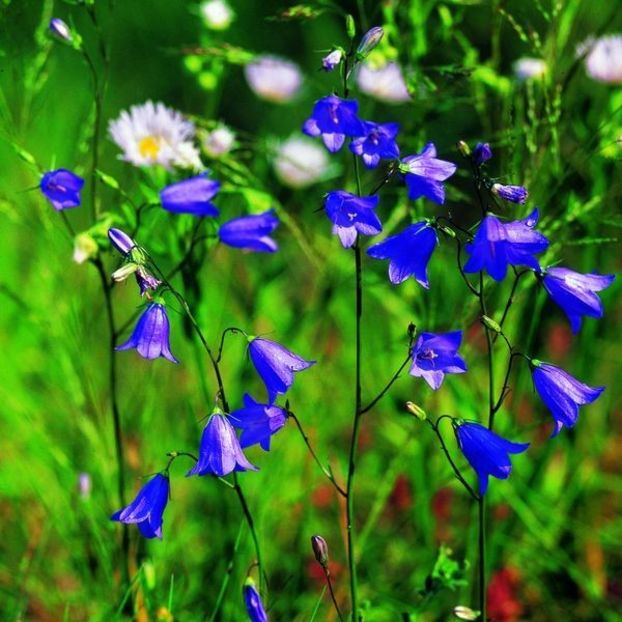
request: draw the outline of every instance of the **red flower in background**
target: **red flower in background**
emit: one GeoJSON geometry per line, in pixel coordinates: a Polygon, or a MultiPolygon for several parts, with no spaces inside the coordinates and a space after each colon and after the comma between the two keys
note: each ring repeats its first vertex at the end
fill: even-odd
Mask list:
{"type": "Polygon", "coordinates": [[[523,611],[523,606],[516,596],[520,585],[520,575],[518,570],[512,567],[507,567],[498,571],[492,576],[487,589],[487,599],[488,617],[495,622],[519,622],[523,611]]]}

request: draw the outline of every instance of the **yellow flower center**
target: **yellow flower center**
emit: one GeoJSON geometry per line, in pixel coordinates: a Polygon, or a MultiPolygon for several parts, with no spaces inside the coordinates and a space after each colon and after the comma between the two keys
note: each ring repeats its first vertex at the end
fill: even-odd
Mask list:
{"type": "Polygon", "coordinates": [[[161,140],[159,136],[149,135],[139,141],[138,146],[138,150],[142,157],[148,158],[154,161],[157,157],[161,147],[161,140]]]}

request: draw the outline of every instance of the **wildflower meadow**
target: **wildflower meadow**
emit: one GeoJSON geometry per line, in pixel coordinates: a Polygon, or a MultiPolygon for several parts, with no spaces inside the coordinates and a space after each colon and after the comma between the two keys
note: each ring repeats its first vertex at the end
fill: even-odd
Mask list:
{"type": "Polygon", "coordinates": [[[0,257],[0,402],[0,620],[10,622],[101,621],[178,622],[430,622],[439,620],[616,622],[622,620],[622,412],[620,383],[622,144],[622,5],[606,0],[311,0],[307,2],[222,0],[3,0],[0,9],[0,257]]]}

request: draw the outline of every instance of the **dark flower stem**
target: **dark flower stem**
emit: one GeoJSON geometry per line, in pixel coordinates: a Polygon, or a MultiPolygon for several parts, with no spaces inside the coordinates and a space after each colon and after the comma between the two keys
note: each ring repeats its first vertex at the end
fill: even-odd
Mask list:
{"type": "Polygon", "coordinates": [[[409,347],[408,354],[406,358],[387,384],[377,396],[367,405],[360,410],[360,414],[362,415],[366,413],[374,407],[377,402],[379,402],[390,389],[397,379],[399,378],[400,374],[410,361],[412,357],[411,353],[412,343],[412,338],[409,347]]]}
{"type": "MultiPolygon", "coordinates": [[[[218,394],[225,412],[230,412],[229,404],[227,400],[218,360],[214,355],[199,325],[191,311],[187,302],[181,293],[178,292],[170,283],[162,272],[155,263],[151,260],[154,269],[164,284],[178,301],[184,310],[203,346],[211,362],[218,386],[218,394]]],[[[260,593],[263,593],[264,583],[264,568],[262,560],[261,550],[255,527],[253,518],[241,487],[238,480],[238,476],[235,471],[233,475],[234,482],[233,486],[240,502],[241,507],[253,539],[259,574],[259,587],[260,593]]]]}
{"type": "MultiPolygon", "coordinates": [[[[519,283],[523,275],[530,271],[528,270],[518,271],[514,267],[515,278],[508,298],[500,321],[499,322],[499,326],[502,327],[506,319],[510,309],[514,301],[514,297],[519,283]]],[[[497,338],[498,338],[499,334],[496,334],[493,339],[493,343],[495,343],[497,338]]]]}
{"type": "MultiPolygon", "coordinates": [[[[115,454],[117,466],[117,485],[120,507],[126,507],[125,488],[125,476],[123,450],[123,442],[121,420],[117,392],[117,374],[115,350],[117,332],[115,326],[114,310],[112,303],[111,291],[112,287],[100,258],[98,256],[93,262],[99,274],[105,301],[106,313],[109,332],[109,347],[108,351],[109,365],[108,384],[112,415],[115,446],[115,454]]],[[[127,524],[123,524],[122,533],[122,553],[123,561],[122,568],[124,585],[129,585],[130,575],[129,530],[127,524]]]]}
{"type": "Polygon", "coordinates": [[[322,464],[310,443],[309,439],[302,426],[299,420],[293,412],[288,411],[288,417],[292,419],[295,423],[311,455],[321,470],[337,491],[340,494],[345,497],[346,496],[346,492],[336,481],[331,471],[322,464]]]}
{"type": "Polygon", "coordinates": [[[323,569],[327,584],[333,604],[339,618],[340,622],[343,622],[343,617],[337,602],[334,592],[331,579],[330,574],[328,567],[323,566],[323,569]]]}

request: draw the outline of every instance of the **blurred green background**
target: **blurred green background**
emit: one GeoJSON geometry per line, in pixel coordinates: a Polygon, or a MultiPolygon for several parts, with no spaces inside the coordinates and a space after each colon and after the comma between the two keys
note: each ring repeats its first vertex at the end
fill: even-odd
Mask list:
{"type": "MultiPolygon", "coordinates": [[[[454,146],[458,140],[491,142],[495,157],[490,167],[503,181],[526,184],[552,244],[542,263],[560,262],[579,271],[620,272],[622,88],[590,80],[576,49],[587,37],[622,30],[622,11],[609,0],[528,1],[391,0],[309,4],[319,14],[311,19],[275,19],[289,6],[285,1],[231,2],[237,18],[226,32],[208,31],[194,2],[107,0],[94,5],[101,36],[110,53],[99,166],[136,199],[149,198],[167,181],[165,173],[147,175],[121,160],[104,127],[124,109],[150,99],[178,109],[202,126],[221,120],[238,132],[239,147],[223,161],[204,161],[231,189],[216,200],[225,217],[276,206],[284,222],[276,234],[281,247],[276,255],[246,254],[205,242],[193,255],[199,268],[174,281],[186,293],[210,343],[216,344],[224,327],[234,325],[272,338],[318,364],[298,377],[288,397],[322,459],[345,481],[353,395],[353,259],[339,244],[320,209],[324,192],[353,185],[349,154],[333,154],[327,179],[302,191],[284,187],[271,169],[275,145],[299,131],[315,100],[338,88],[338,76],[319,71],[321,57],[334,45],[348,46],[343,16],[353,14],[359,34],[371,25],[384,25],[387,36],[378,54],[401,61],[413,101],[391,106],[354,92],[364,118],[401,122],[401,154],[417,153],[426,141],[434,141],[442,157],[462,165],[448,185],[447,209],[466,226],[476,221],[477,211],[468,172],[454,146]],[[252,52],[280,54],[299,63],[306,77],[301,94],[285,105],[261,101],[248,87],[240,65],[222,58],[223,42],[252,52]],[[512,64],[523,55],[543,58],[550,69],[543,80],[518,81],[512,64]]],[[[66,166],[87,178],[92,155],[93,92],[88,69],[80,54],[48,36],[48,19],[59,16],[80,33],[101,77],[106,70],[98,55],[98,32],[79,2],[3,0],[0,10],[0,351],[0,519],[0,619],[5,620],[110,620],[128,617],[120,607],[120,525],[108,520],[119,505],[107,379],[108,341],[104,302],[95,268],[72,262],[72,241],[61,219],[37,189],[40,171],[66,166]],[[78,494],[79,473],[93,478],[89,497],[78,494]]],[[[601,295],[607,312],[603,321],[588,320],[574,338],[561,312],[530,279],[523,279],[507,327],[508,336],[526,352],[559,365],[588,384],[608,386],[598,402],[582,409],[577,426],[550,440],[550,416],[534,394],[525,365],[514,375],[513,392],[498,416],[498,430],[512,439],[533,442],[528,452],[515,458],[511,479],[490,486],[490,616],[497,620],[622,620],[622,422],[618,379],[620,355],[620,279],[601,295]]],[[[360,585],[367,621],[448,620],[455,604],[475,606],[476,509],[455,481],[430,431],[403,410],[409,399],[435,414],[483,417],[487,383],[483,334],[456,268],[454,247],[445,240],[430,263],[430,291],[411,281],[395,288],[387,282],[385,262],[364,261],[363,398],[366,403],[380,390],[404,358],[408,322],[431,332],[463,328],[468,375],[449,377],[438,394],[407,374],[364,420],[356,485],[360,585]],[[443,544],[461,566],[468,564],[463,584],[421,597],[443,544]]],[[[292,422],[275,437],[269,454],[253,447],[246,453],[262,470],[240,476],[256,522],[269,581],[267,602],[272,620],[309,620],[319,602],[316,620],[336,620],[308,541],[317,532],[328,540],[337,597],[347,610],[348,592],[343,505],[310,457],[292,422]]],[[[183,478],[189,464],[175,463],[162,541],[144,541],[130,528],[137,573],[137,620],[208,620],[232,558],[231,581],[218,620],[244,620],[241,587],[255,553],[244,525],[237,554],[232,551],[242,520],[236,495],[214,478],[183,478]]],[[[133,352],[117,353],[129,499],[143,476],[161,470],[171,449],[195,450],[216,389],[204,357],[171,297],[172,350],[183,364],[143,360],[133,352]]],[[[177,264],[194,220],[148,209],[138,238],[166,270],[177,264]]],[[[222,367],[231,405],[239,408],[243,392],[264,396],[240,338],[230,338],[222,367]]],[[[411,218],[439,214],[435,204],[407,201],[404,186],[395,180],[382,193],[379,213],[389,233],[411,218]]],[[[117,191],[99,183],[99,205],[124,223],[132,209],[117,191]]],[[[113,304],[120,324],[131,318],[139,304],[132,285],[114,287],[113,304]]],[[[87,207],[65,212],[75,232],[92,225],[87,207]]],[[[497,319],[508,292],[508,283],[488,291],[497,319]]],[[[365,173],[364,188],[372,189],[382,173],[365,173]]],[[[108,250],[102,256],[111,273],[120,263],[108,250]]],[[[510,206],[504,216],[523,216],[528,208],[510,206]]]]}

